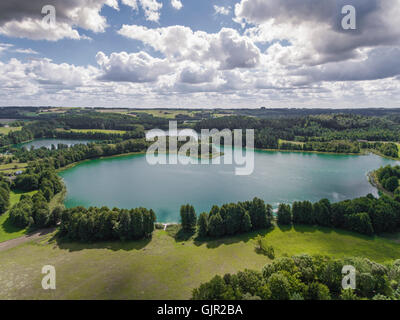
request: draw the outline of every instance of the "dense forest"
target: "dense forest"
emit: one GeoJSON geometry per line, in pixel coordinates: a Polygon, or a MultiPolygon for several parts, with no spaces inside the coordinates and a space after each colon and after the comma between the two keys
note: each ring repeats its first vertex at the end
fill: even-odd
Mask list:
{"type": "MultiPolygon", "coordinates": [[[[10,146],[34,139],[43,138],[76,139],[99,140],[106,140],[115,142],[119,142],[130,139],[139,139],[145,137],[144,129],[142,125],[136,124],[129,125],[129,130],[122,134],[114,134],[111,132],[106,133],[100,132],[70,131],[70,129],[76,129],[65,125],[63,122],[55,121],[47,121],[41,120],[27,123],[18,131],[12,131],[7,134],[0,137],[0,147],[10,146]]],[[[97,129],[96,124],[88,122],[86,126],[87,129],[97,129]]]]}
{"type": "Polygon", "coordinates": [[[375,149],[387,156],[398,157],[398,150],[395,144],[385,144],[381,142],[398,142],[400,135],[400,118],[396,117],[386,118],[369,117],[351,114],[332,114],[334,115],[273,118],[260,118],[240,116],[230,116],[203,120],[196,123],[193,128],[198,131],[202,129],[211,129],[215,128],[221,130],[225,128],[232,129],[255,129],[255,148],[274,149],[327,152],[348,153],[359,153],[361,148],[375,149]]]}
{"type": "Polygon", "coordinates": [[[292,206],[281,204],[278,209],[277,216],[278,224],[283,225],[297,224],[310,225],[317,225],[325,227],[331,227],[344,229],[363,234],[368,235],[378,234],[388,232],[397,232],[400,228],[400,202],[386,195],[376,198],[370,194],[365,197],[361,197],[356,199],[343,201],[331,204],[328,199],[323,199],[316,203],[312,203],[308,201],[298,202],[294,202],[292,206]]]}
{"type": "Polygon", "coordinates": [[[97,208],[91,207],[88,209],[81,207],[76,207],[71,209],[67,209],[62,212],[59,233],[60,237],[73,241],[89,242],[107,240],[120,240],[124,241],[141,239],[150,236],[154,230],[154,224],[156,220],[156,216],[153,210],[148,210],[144,208],[139,208],[127,210],[114,208],[111,211],[108,207],[97,208]]]}
{"type": "MultiPolygon", "coordinates": [[[[292,205],[280,204],[276,215],[277,225],[310,225],[343,229],[367,235],[397,232],[400,228],[400,202],[386,195],[377,198],[370,194],[364,197],[332,203],[327,198],[314,203],[307,201],[296,201],[292,205]]],[[[252,201],[225,204],[220,207],[214,205],[209,213],[201,213],[197,220],[198,234],[199,238],[212,237],[220,237],[248,232],[249,230],[268,229],[273,225],[273,219],[272,206],[255,197],[252,201]]],[[[195,229],[196,217],[192,206],[186,205],[181,208],[182,227],[188,231],[195,229]],[[195,217],[191,220],[186,218],[186,212],[190,213],[195,217]]]]}
{"type": "Polygon", "coordinates": [[[268,204],[265,204],[263,200],[255,198],[253,200],[244,202],[225,204],[220,207],[216,206],[213,206],[209,213],[202,213],[199,217],[198,224],[200,237],[221,237],[227,235],[231,235],[248,232],[251,230],[265,229],[272,226],[272,206],[268,204]]]}
{"type": "Polygon", "coordinates": [[[399,185],[400,173],[400,166],[396,165],[398,166],[391,167],[393,166],[386,166],[381,168],[377,170],[377,175],[379,182],[383,187],[383,188],[392,193],[394,193],[395,199],[395,200],[400,201],[400,189],[399,185]]]}
{"type": "Polygon", "coordinates": [[[40,191],[32,196],[26,195],[22,195],[20,201],[13,206],[10,210],[10,220],[13,225],[20,228],[24,228],[28,227],[33,229],[56,226],[60,221],[63,210],[62,206],[58,206],[51,210],[49,208],[48,201],[45,197],[41,191],[40,191]]]}
{"type": "Polygon", "coordinates": [[[193,290],[192,299],[197,300],[329,300],[333,299],[350,300],[370,299],[377,300],[400,300],[400,259],[391,264],[382,265],[364,258],[352,258],[336,259],[320,256],[299,255],[291,257],[282,257],[263,267],[261,271],[249,270],[240,271],[236,274],[226,274],[222,277],[217,275],[208,282],[193,290]],[[342,268],[347,265],[355,266],[356,272],[356,289],[342,289],[342,268]]]}
{"type": "Polygon", "coordinates": [[[198,234],[201,238],[208,237],[222,237],[227,235],[231,235],[248,232],[254,230],[265,229],[271,227],[273,218],[271,205],[265,204],[263,200],[255,198],[251,201],[225,204],[220,207],[214,205],[209,213],[202,212],[197,219],[194,207],[189,204],[182,206],[180,211],[181,219],[181,224],[184,231],[193,233],[196,229],[196,222],[198,227],[198,234]]]}
{"type": "MultiPolygon", "coordinates": [[[[176,119],[180,128],[192,128],[198,131],[202,129],[255,129],[255,147],[263,149],[277,149],[284,150],[330,152],[337,153],[359,153],[363,150],[370,150],[389,157],[399,158],[399,150],[395,142],[399,142],[400,132],[400,113],[395,110],[387,110],[373,109],[361,111],[357,110],[346,111],[322,110],[309,111],[300,109],[283,109],[279,111],[270,109],[259,109],[250,111],[242,109],[230,112],[225,116],[211,117],[212,113],[208,112],[198,113],[203,114],[205,118],[192,120],[176,119]]],[[[82,139],[105,141],[116,143],[131,139],[139,139],[144,138],[145,130],[156,128],[166,130],[169,124],[169,119],[155,116],[146,112],[116,113],[84,109],[69,109],[65,112],[36,112],[33,117],[31,109],[25,111],[17,110],[21,119],[25,113],[25,122],[18,121],[19,125],[23,124],[22,130],[10,132],[0,136],[0,147],[7,147],[6,150],[16,144],[38,138],[59,138],[82,139]],[[124,134],[98,132],[72,131],[70,129],[125,130],[124,134]]],[[[229,112],[221,110],[222,115],[229,112]]],[[[15,113],[11,109],[9,116],[15,113]]]]}
{"type": "Polygon", "coordinates": [[[56,169],[61,168],[69,164],[83,160],[96,158],[104,156],[109,156],[133,152],[144,152],[149,145],[150,144],[143,139],[132,139],[113,144],[103,143],[89,143],[88,145],[80,144],[69,147],[61,144],[56,148],[46,149],[48,148],[41,148],[33,150],[17,149],[13,156],[21,162],[28,162],[43,159],[56,169]]]}

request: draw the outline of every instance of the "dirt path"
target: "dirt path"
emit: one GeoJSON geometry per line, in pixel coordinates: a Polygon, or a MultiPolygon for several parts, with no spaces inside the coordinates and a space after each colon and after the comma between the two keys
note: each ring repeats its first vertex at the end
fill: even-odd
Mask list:
{"type": "Polygon", "coordinates": [[[34,232],[15,239],[8,240],[4,242],[0,242],[0,251],[3,251],[14,247],[24,243],[38,239],[54,231],[55,230],[54,226],[53,228],[48,228],[39,230],[34,232]]]}

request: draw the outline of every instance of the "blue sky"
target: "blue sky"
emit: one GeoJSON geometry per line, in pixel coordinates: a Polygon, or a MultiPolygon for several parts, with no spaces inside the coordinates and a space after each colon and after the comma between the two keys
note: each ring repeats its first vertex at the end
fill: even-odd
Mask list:
{"type": "MultiPolygon", "coordinates": [[[[119,11],[105,5],[100,12],[101,15],[105,16],[110,27],[103,33],[97,33],[79,28],[79,33],[84,34],[93,40],[87,40],[79,41],[68,39],[62,39],[55,42],[43,40],[37,41],[24,38],[16,38],[0,35],[0,43],[10,43],[20,48],[31,49],[39,53],[39,56],[50,58],[55,62],[60,63],[66,62],[78,65],[96,64],[95,56],[98,51],[102,51],[108,54],[118,51],[137,52],[144,48],[140,41],[133,41],[119,35],[116,31],[120,29],[123,24],[134,24],[141,25],[151,28],[164,27],[178,25],[182,25],[190,27],[194,31],[201,30],[210,33],[214,33],[219,31],[223,27],[236,28],[240,33],[242,28],[232,20],[233,14],[232,9],[230,9],[230,14],[226,15],[216,14],[214,7],[216,5],[226,8],[232,8],[237,1],[224,0],[212,1],[186,0],[182,9],[177,10],[172,7],[170,0],[157,0],[164,5],[162,7],[159,21],[149,21],[145,18],[142,7],[137,11],[128,6],[121,4],[119,11]]],[[[15,57],[26,58],[23,54],[19,54],[14,52],[5,52],[1,57],[2,61],[15,57]]],[[[45,3],[51,3],[50,0],[45,3]]]]}
{"type": "Polygon", "coordinates": [[[400,27],[397,20],[400,13],[400,3],[396,0],[325,0],[235,0],[67,0],[16,0],[0,2],[0,105],[44,105],[71,106],[220,108],[252,107],[400,107],[400,27]],[[56,9],[56,24],[49,30],[42,23],[41,8],[48,3],[56,9]],[[340,12],[346,3],[354,8],[355,30],[342,29],[342,19],[347,15],[340,12]]]}

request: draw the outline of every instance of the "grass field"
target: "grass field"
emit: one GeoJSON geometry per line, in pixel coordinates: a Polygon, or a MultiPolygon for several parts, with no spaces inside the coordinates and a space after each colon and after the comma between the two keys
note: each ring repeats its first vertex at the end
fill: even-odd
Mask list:
{"type": "MultiPolygon", "coordinates": [[[[233,273],[247,268],[260,270],[270,259],[255,252],[255,238],[258,233],[254,233],[213,241],[199,243],[192,240],[185,242],[177,242],[164,231],[158,230],[153,234],[153,239],[126,243],[114,242],[90,244],[66,243],[58,243],[54,240],[28,243],[0,252],[0,299],[153,299],[190,299],[192,289],[217,274],[233,273]],[[41,268],[48,264],[55,266],[57,277],[57,289],[45,291],[41,287],[41,268]]],[[[363,237],[348,232],[319,228],[300,226],[295,228],[279,229],[261,232],[266,238],[268,243],[274,247],[277,256],[306,253],[311,254],[322,254],[335,257],[354,256],[362,256],[381,262],[399,258],[400,244],[388,239],[363,237]]]]}
{"type": "Polygon", "coordinates": [[[203,111],[207,111],[212,113],[213,117],[218,118],[216,117],[221,117],[225,116],[234,115],[234,112],[227,110],[223,112],[219,112],[214,110],[204,110],[196,109],[192,110],[188,109],[133,109],[103,109],[101,110],[96,110],[99,112],[106,113],[127,114],[125,115],[135,116],[140,113],[153,115],[154,117],[158,117],[170,119],[175,119],[175,116],[179,114],[187,116],[194,116],[198,113],[203,111]]]}
{"type": "Polygon", "coordinates": [[[0,134],[4,134],[5,135],[12,131],[19,131],[23,128],[21,127],[0,127],[0,134]]]}
{"type": "Polygon", "coordinates": [[[305,143],[303,142],[291,141],[280,139],[278,141],[279,146],[283,143],[288,143],[296,145],[301,145],[302,147],[305,143]]]}
{"type": "MultiPolygon", "coordinates": [[[[8,219],[9,215],[8,210],[7,212],[1,215],[0,216],[0,242],[2,242],[8,240],[17,238],[27,233],[27,229],[21,229],[16,227],[12,225],[8,219]]],[[[34,191],[26,193],[23,192],[11,191],[10,196],[10,208],[16,203],[18,202],[21,196],[21,195],[26,194],[32,195],[37,192],[35,191],[34,191]]]]}
{"type": "Polygon", "coordinates": [[[167,110],[154,109],[150,110],[134,110],[135,112],[140,113],[145,113],[155,116],[153,117],[158,117],[170,119],[175,119],[175,116],[179,114],[187,116],[193,116],[196,112],[197,111],[183,110],[167,110]]]}
{"type": "Polygon", "coordinates": [[[24,169],[29,165],[26,163],[13,162],[13,163],[4,164],[0,164],[0,172],[7,174],[13,173],[17,171],[19,171],[24,169]]]}

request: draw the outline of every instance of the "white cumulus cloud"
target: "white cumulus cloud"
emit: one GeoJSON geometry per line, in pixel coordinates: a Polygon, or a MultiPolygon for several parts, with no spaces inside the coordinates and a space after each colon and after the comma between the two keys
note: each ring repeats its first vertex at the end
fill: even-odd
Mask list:
{"type": "Polygon", "coordinates": [[[183,5],[181,1],[182,0],[171,0],[171,4],[174,9],[178,10],[182,9],[183,5]]]}
{"type": "Polygon", "coordinates": [[[159,21],[161,13],[160,12],[163,6],[163,4],[162,3],[157,1],[158,0],[122,0],[122,4],[126,5],[137,11],[139,7],[140,6],[144,12],[146,19],[150,21],[157,22],[159,21]]]}
{"type": "Polygon", "coordinates": [[[229,15],[231,11],[230,7],[227,7],[215,5],[213,6],[214,8],[215,14],[228,15],[229,15]]]}

